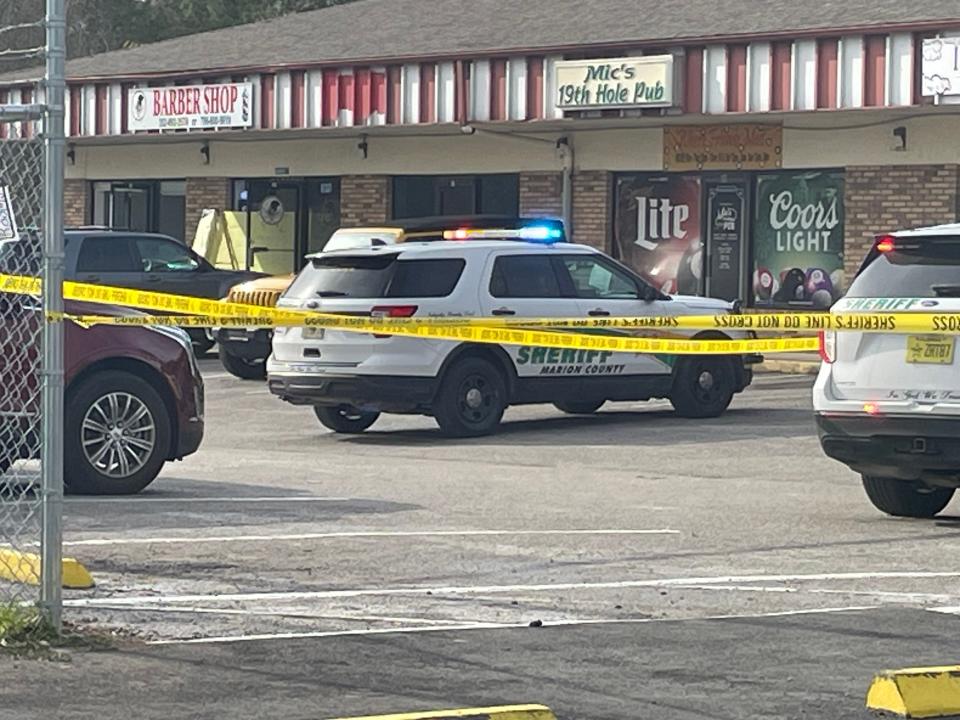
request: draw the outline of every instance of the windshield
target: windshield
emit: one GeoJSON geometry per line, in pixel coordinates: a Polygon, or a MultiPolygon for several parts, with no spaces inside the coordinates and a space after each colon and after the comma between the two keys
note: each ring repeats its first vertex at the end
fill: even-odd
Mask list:
{"type": "Polygon", "coordinates": [[[847,296],[856,298],[891,297],[960,297],[960,238],[951,238],[943,240],[925,240],[921,242],[899,243],[894,250],[876,254],[874,260],[868,264],[852,284],[847,296]]]}

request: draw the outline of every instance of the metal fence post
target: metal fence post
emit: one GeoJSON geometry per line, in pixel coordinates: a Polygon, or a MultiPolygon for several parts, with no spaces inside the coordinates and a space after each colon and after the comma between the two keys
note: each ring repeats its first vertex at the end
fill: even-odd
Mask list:
{"type": "Polygon", "coordinates": [[[63,217],[65,129],[64,114],[66,43],[65,0],[46,0],[46,52],[44,146],[43,297],[43,308],[47,318],[43,328],[42,357],[41,435],[42,439],[42,552],[41,608],[46,619],[56,631],[60,632],[62,615],[62,547],[64,372],[63,349],[63,323],[58,319],[50,321],[51,314],[63,312],[62,290],[64,254],[63,217]]]}

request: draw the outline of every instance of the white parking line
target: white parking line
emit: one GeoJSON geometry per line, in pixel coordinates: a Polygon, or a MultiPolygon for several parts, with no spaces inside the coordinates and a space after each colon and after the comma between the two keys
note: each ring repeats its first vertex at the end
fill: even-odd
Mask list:
{"type": "Polygon", "coordinates": [[[954,594],[942,593],[904,592],[873,590],[832,589],[824,588],[807,588],[792,586],[722,585],[707,585],[692,584],[676,586],[678,589],[712,591],[724,591],[770,593],[789,593],[830,594],[886,598],[910,602],[931,601],[946,602],[959,596],[954,594]]]}
{"type": "Polygon", "coordinates": [[[65,499],[66,506],[77,505],[112,503],[133,503],[137,504],[146,503],[293,503],[362,501],[362,498],[357,498],[333,496],[304,496],[222,497],[151,497],[95,497],[69,498],[65,499]]]}
{"type": "MultiPolygon", "coordinates": [[[[217,636],[202,638],[176,639],[147,641],[151,645],[218,644],[260,641],[310,639],[355,636],[465,631],[499,629],[516,629],[529,627],[529,623],[473,623],[458,625],[441,625],[421,627],[365,629],[335,631],[299,632],[230,636],[217,636]]],[[[737,619],[754,619],[867,611],[876,609],[875,605],[838,607],[787,611],[753,614],[736,614],[677,619],[657,618],[595,619],[574,619],[545,622],[541,628],[601,625],[615,624],[619,625],[676,622],[730,620],[737,619]]]]}
{"type": "Polygon", "coordinates": [[[492,594],[673,587],[691,585],[721,585],[742,583],[890,579],[960,578],[960,572],[931,572],[907,571],[903,572],[880,572],[726,576],[706,577],[670,578],[624,581],[514,585],[412,587],[376,588],[345,590],[228,593],[176,595],[155,595],[114,598],[107,597],[77,598],[65,600],[63,605],[71,607],[95,607],[109,605],[154,605],[217,602],[239,602],[309,600],[422,595],[465,595],[492,594]]]}
{"type": "Polygon", "coordinates": [[[679,535],[681,531],[668,529],[635,530],[520,530],[414,531],[353,531],[272,535],[202,536],[181,537],[129,538],[102,538],[68,541],[63,542],[63,546],[105,546],[128,545],[229,543],[246,542],[271,542],[355,538],[392,538],[415,537],[533,536],[612,535],[679,535]]]}
{"type": "MultiPolygon", "coordinates": [[[[104,606],[99,609],[121,612],[159,612],[172,614],[256,617],[265,617],[316,621],[321,620],[335,620],[352,622],[379,623],[438,626],[443,625],[463,625],[463,620],[448,620],[433,618],[419,618],[388,616],[345,615],[322,613],[302,613],[262,610],[254,610],[231,608],[210,608],[190,606],[165,607],[161,608],[142,606],[132,606],[122,607],[104,606]]],[[[472,623],[478,625],[483,623],[472,623]]]]}

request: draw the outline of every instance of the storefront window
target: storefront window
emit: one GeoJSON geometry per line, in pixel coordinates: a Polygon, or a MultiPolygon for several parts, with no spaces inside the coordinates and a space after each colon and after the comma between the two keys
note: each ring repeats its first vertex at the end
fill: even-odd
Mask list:
{"type": "Polygon", "coordinates": [[[764,173],[757,176],[753,236],[753,300],[757,306],[828,308],[844,294],[844,252],[844,178],[841,172],[816,172],[764,173]]]}
{"type": "Polygon", "coordinates": [[[145,181],[102,181],[93,183],[92,224],[133,231],[162,233],[182,241],[186,240],[185,213],[186,182],[182,180],[172,180],[158,181],[149,180],[145,181]]]}
{"type": "Polygon", "coordinates": [[[692,175],[622,175],[617,180],[613,254],[634,269],[651,284],[666,293],[703,294],[704,259],[701,225],[701,179],[692,175]]]}
{"type": "Polygon", "coordinates": [[[653,285],[667,293],[700,294],[765,307],[827,309],[844,293],[844,177],[842,172],[817,170],[786,172],[724,172],[619,175],[616,186],[613,253],[653,285]]]}
{"type": "Polygon", "coordinates": [[[418,176],[398,176],[393,179],[393,218],[398,219],[420,217],[470,215],[476,214],[516,216],[519,212],[519,176],[514,174],[492,175],[418,176]]]}

